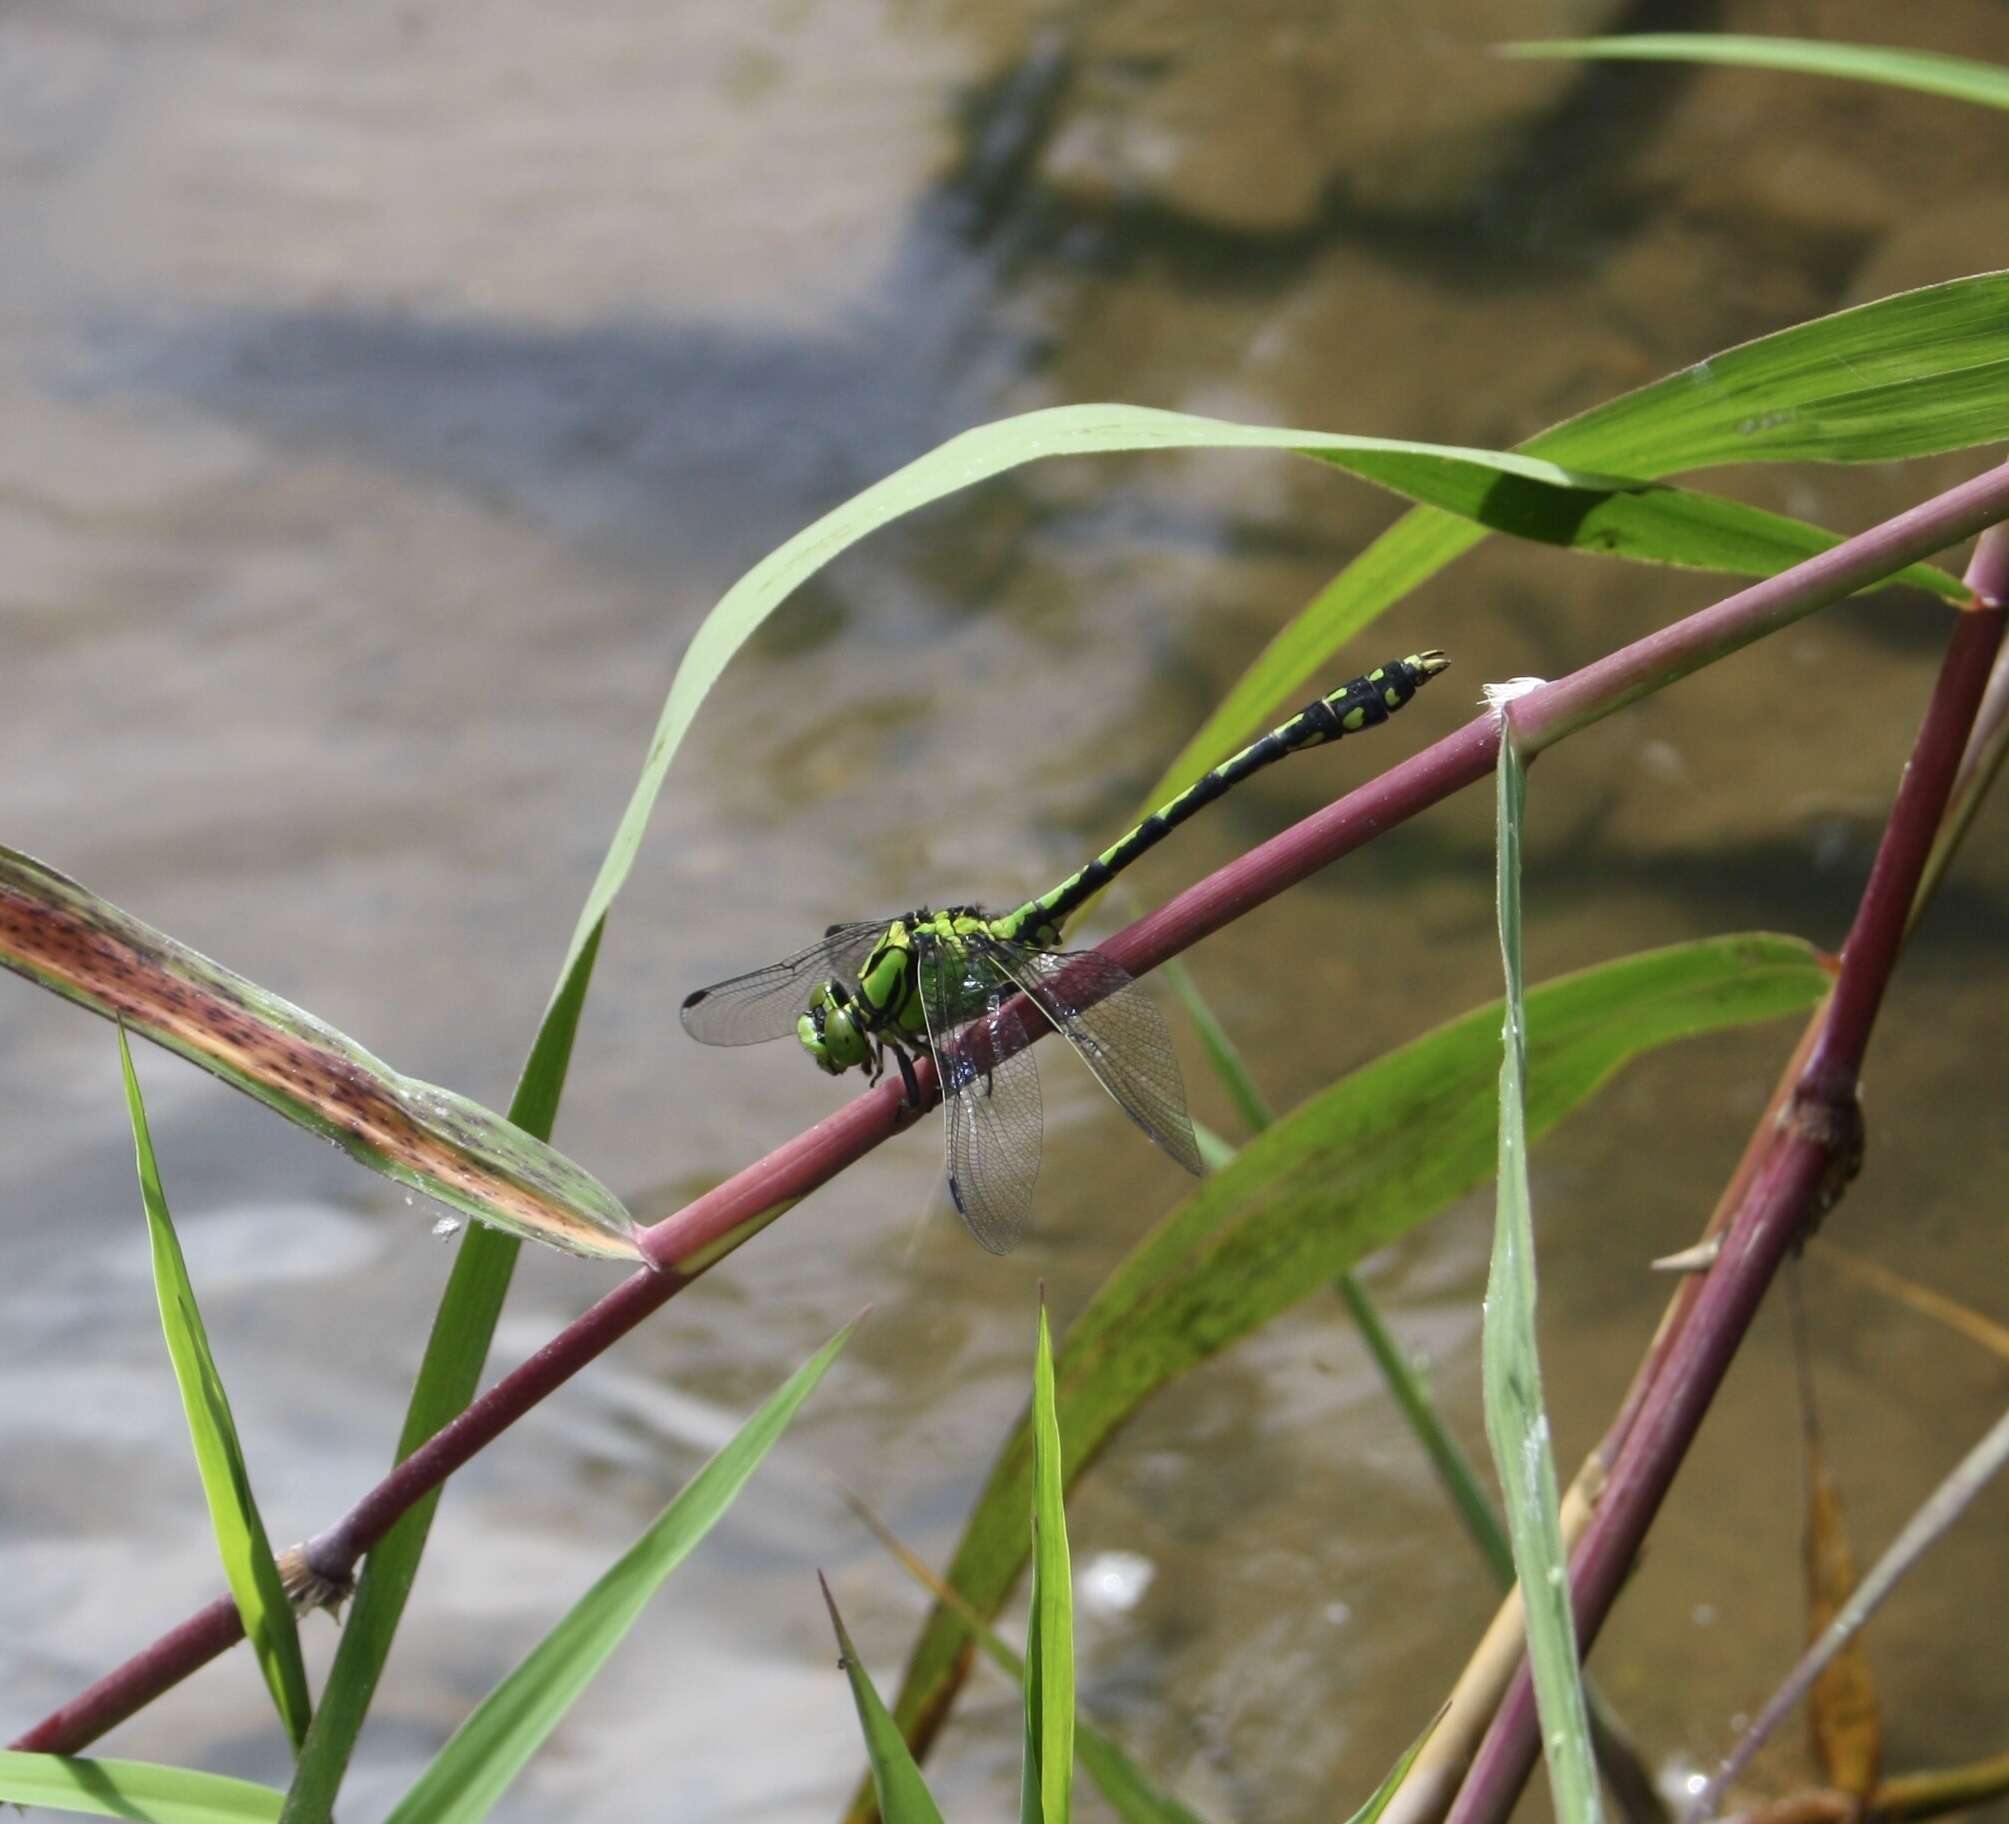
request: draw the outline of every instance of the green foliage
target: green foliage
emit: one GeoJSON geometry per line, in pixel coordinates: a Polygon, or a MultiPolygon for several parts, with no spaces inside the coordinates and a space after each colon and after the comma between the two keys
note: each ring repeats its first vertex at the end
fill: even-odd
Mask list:
{"type": "MultiPolygon", "coordinates": [[[[369,1554],[287,1801],[284,1824],[320,1824],[331,1811],[422,1559],[439,1496],[437,1490],[414,1504],[369,1554]]],[[[461,1411],[474,1394],[521,1246],[513,1235],[479,1225],[464,1235],[430,1333],[395,1454],[405,1458],[461,1411]]],[[[548,1140],[554,1126],[580,1015],[600,943],[597,929],[582,955],[571,965],[545,1014],[510,1105],[509,1120],[528,1134],[548,1140]]]]}
{"type": "MultiPolygon", "coordinates": [[[[1494,1002],[1386,1054],[1318,1093],[1256,1138],[1146,1237],[1109,1278],[1068,1333],[1056,1382],[1061,1441],[1070,1477],[1078,1475],[1112,1430],[1155,1390],[1261,1325],[1485,1180],[1494,1168],[1501,1004],[1494,1002]]],[[[1642,954],[1554,980],[1528,995],[1530,1135],[1543,1134],[1592,1095],[1626,1060],[1675,1039],[1774,1017],[1812,1005],[1829,981],[1811,947],[1792,939],[1755,935],[1710,940],[1642,954]]],[[[1022,1517],[1031,1493],[1030,1435],[1022,1424],[1000,1451],[953,1563],[949,1578],[981,1612],[994,1611],[1025,1559],[1022,1517]]],[[[960,1620],[938,1609],[914,1652],[896,1712],[909,1727],[948,1701],[964,1632],[960,1620]]]]}
{"type": "Polygon", "coordinates": [[[840,1649],[840,1665],[847,1675],[863,1734],[879,1814],[886,1824],[941,1824],[941,1817],[906,1741],[883,1704],[845,1628],[826,1581],[823,1592],[840,1649]]]}
{"type": "Polygon", "coordinates": [[[225,1575],[275,1706],[296,1750],[305,1738],[312,1707],[295,1621],[252,1490],[248,1469],[164,1195],[141,1094],[123,1027],[118,1032],[122,1072],[162,1323],[225,1575]]]}
{"type": "MultiPolygon", "coordinates": [[[[1523,452],[1567,465],[1650,479],[1728,463],[1797,461],[1884,462],[2009,438],[2009,273],[1996,272],[1905,293],[1801,324],[1725,351],[1554,427],[1523,444],[1523,452]]],[[[1151,789],[1144,802],[1157,803],[1217,764],[1270,711],[1322,670],[1342,645],[1484,537],[1486,526],[1432,507],[1405,514],[1325,586],[1265,647],[1151,789]]],[[[1937,592],[1957,601],[1957,585],[1946,577],[1937,592]]]]}
{"type": "Polygon", "coordinates": [[[584,1690],[662,1582],[722,1516],[844,1347],[856,1325],[847,1325],[785,1383],[675,1497],[639,1540],[609,1569],[509,1676],[469,1716],[390,1815],[390,1824],[466,1824],[483,1817],[584,1690]]]}
{"type": "Polygon", "coordinates": [[[279,1816],[282,1795],[272,1788],[246,1781],[181,1768],[128,1760],[73,1757],[0,1750],[0,1802],[89,1815],[149,1820],[151,1824],[269,1824],[279,1816]]]}

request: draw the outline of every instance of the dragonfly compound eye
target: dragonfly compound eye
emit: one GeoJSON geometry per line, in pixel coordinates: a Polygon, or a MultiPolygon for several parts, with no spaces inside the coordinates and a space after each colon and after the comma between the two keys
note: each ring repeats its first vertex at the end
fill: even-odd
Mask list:
{"type": "Polygon", "coordinates": [[[869,1038],[857,1023],[855,1006],[847,992],[839,984],[825,983],[812,993],[808,1010],[797,1020],[797,1038],[819,1068],[835,1076],[867,1063],[871,1050],[869,1038]]]}

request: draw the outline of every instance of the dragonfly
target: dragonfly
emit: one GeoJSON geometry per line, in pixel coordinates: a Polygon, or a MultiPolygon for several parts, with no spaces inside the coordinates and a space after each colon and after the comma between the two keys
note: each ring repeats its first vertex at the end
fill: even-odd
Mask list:
{"type": "Polygon", "coordinates": [[[999,915],[966,905],[830,926],[820,940],[786,958],[691,993],[680,1010],[690,1036],[713,1046],[739,1046],[794,1035],[813,1062],[832,1076],[860,1069],[876,1084],[892,1058],[912,1104],[922,1102],[915,1060],[932,1059],[946,1114],[946,1183],[954,1206],[973,1239],[993,1253],[1008,1253],[1028,1226],[1041,1150],[1042,1102],[1031,1042],[1051,1025],[1130,1119],[1175,1161],[1198,1177],[1203,1169],[1170,1032],[1154,1001],[1122,967],[1100,951],[1061,949],[1065,921],[1120,874],[1196,813],[1283,756],[1380,725],[1450,663],[1442,651],[1428,650],[1381,665],[1322,697],[1193,783],[1048,892],[999,915]]]}

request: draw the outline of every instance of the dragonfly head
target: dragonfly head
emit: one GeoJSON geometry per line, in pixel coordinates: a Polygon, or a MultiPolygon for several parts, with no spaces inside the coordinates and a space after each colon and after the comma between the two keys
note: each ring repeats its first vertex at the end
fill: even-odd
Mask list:
{"type": "Polygon", "coordinates": [[[870,1038],[853,1014],[856,1006],[849,992],[839,982],[825,981],[812,992],[807,1011],[798,1019],[796,1031],[800,1044],[820,1069],[834,1076],[868,1064],[871,1054],[870,1038]]]}

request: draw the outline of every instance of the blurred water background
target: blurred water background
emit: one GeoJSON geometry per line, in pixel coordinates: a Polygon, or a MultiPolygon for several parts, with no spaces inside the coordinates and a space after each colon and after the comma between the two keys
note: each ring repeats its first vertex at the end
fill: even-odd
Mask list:
{"type": "MultiPolygon", "coordinates": [[[[823,510],[966,425],[1032,406],[1106,398],[1319,428],[1500,446],[1725,345],[1854,302],[2003,262],[2002,124],[1944,101],[1764,75],[1502,64],[1496,38],[1657,25],[1885,38],[2009,61],[2002,6],[1435,0],[1417,7],[792,0],[460,8],[413,0],[277,9],[234,0],[94,0],[0,20],[0,836],[337,1024],[405,1071],[503,1103],[685,639],[738,572],[823,510]]],[[[844,557],[783,610],[704,708],[609,927],[557,1138],[651,1219],[830,1109],[844,1092],[787,1054],[700,1051],[674,1017],[689,987],[796,947],[832,920],[1041,889],[1105,840],[1266,637],[1399,510],[1372,490],[1280,456],[1049,462],[926,512],[844,557]]],[[[1005,1263],[981,1255],[939,1211],[934,1132],[889,1146],[772,1229],[455,1479],[344,1808],[371,1817],[764,1391],[868,1298],[877,1313],[787,1444],[504,1804],[507,1818],[828,1818],[859,1761],[811,1572],[824,1568],[889,1689],[922,1603],[839,1504],[840,1476],[939,1558],[1025,1388],[1036,1280],[1064,1319],[1184,1186],[1066,1061],[1051,1056],[1036,1237],[1005,1263]]],[[[1349,1811],[1436,1705],[1494,1598],[1335,1302],[1318,1299],[1149,1406],[1081,1491],[1085,1701],[1210,1819],[1297,1820],[1349,1811]]],[[[111,1030],[11,977],[1,981],[0,1709],[20,1727],[210,1596],[219,1579],[153,1308],[111,1030]]],[[[1679,938],[1752,927],[1839,943],[1946,630],[1944,610],[1892,593],[1820,617],[1567,744],[1535,780],[1527,887],[1531,979],[1679,938]]],[[[165,1176],[275,1536],[324,1525],[384,1467],[450,1254],[400,1195],[179,1062],[140,1056],[165,1176]]],[[[1204,945],[1192,967],[1278,1105],[1497,991],[1487,795],[1472,793],[1204,945]]],[[[1712,1757],[1797,1649],[1798,1418],[1785,1322],[1773,1313],[1745,1353],[1594,1664],[1657,1757],[1712,1757]]],[[[1643,1264],[1693,1237],[1792,1038],[1772,1029],[1675,1051],[1636,1068],[1535,1157],[1547,1371],[1565,1470],[1595,1438],[1665,1296],[1643,1264]]],[[[2001,914],[2009,880],[1998,801],[1903,972],[1873,1052],[1869,1168],[1823,1238],[1980,1301],[1999,1291],[2001,914]]],[[[1462,718],[1482,679],[1562,671],[1717,594],[1711,581],[1491,545],[1403,606],[1334,669],[1441,644],[1458,670],[1384,736],[1266,774],[1136,870],[1145,906],[1462,718]]],[[[1816,1249],[1803,1269],[1831,1445],[1864,1549],[1877,1547],[2001,1402],[2002,1368],[1838,1277],[1816,1249]]],[[[1873,1635],[1898,1769],[2001,1749],[2001,1499],[1938,1553],[1873,1635]]],[[[1481,1197],[1375,1262],[1367,1277],[1476,1449],[1478,1308],[1491,1211],[1481,1197]]],[[[284,1782],[283,1749],[249,1656],[234,1653],[106,1744],[284,1782]]],[[[1900,467],[1724,476],[1747,499],[1854,528],[1977,468],[1974,456],[1900,467]]],[[[1017,1698],[980,1673],[936,1762],[952,1815],[1002,1815],[1016,1786],[1017,1698]]],[[[497,1347],[507,1366],[597,1295],[608,1273],[529,1251],[497,1347]]],[[[1189,1048],[1195,1111],[1233,1124],[1189,1048]]]]}

